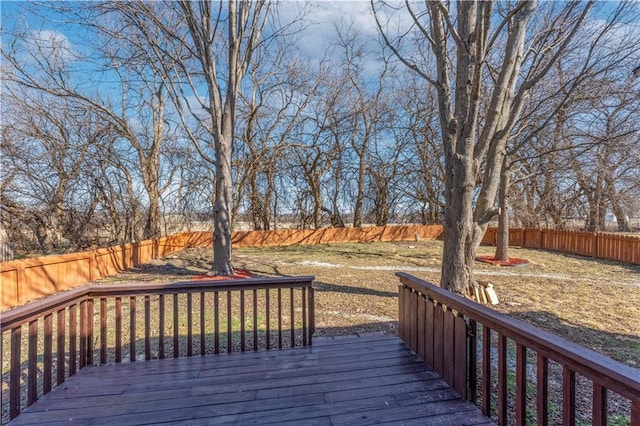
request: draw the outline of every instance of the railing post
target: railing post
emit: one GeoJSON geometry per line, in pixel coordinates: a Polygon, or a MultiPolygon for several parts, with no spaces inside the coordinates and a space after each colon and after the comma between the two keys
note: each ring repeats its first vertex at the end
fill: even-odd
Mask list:
{"type": "Polygon", "coordinates": [[[398,334],[401,340],[405,341],[404,330],[404,286],[400,283],[398,293],[398,334]]]}
{"type": "Polygon", "coordinates": [[[314,291],[314,287],[309,287],[309,345],[312,345],[312,337],[315,332],[315,308],[314,291]]]}

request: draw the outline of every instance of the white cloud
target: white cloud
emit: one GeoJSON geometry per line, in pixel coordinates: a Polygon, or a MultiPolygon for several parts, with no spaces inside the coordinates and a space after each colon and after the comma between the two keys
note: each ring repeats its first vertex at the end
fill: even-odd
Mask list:
{"type": "Polygon", "coordinates": [[[41,30],[39,31],[31,31],[25,41],[25,46],[31,56],[35,58],[41,57],[53,66],[60,68],[72,61],[78,59],[72,44],[66,36],[60,32],[52,30],[41,30]]]}
{"type": "Polygon", "coordinates": [[[312,3],[298,4],[295,7],[293,2],[285,2],[280,5],[280,15],[292,17],[298,12],[301,7],[305,7],[306,13],[304,19],[309,25],[299,36],[297,44],[304,55],[312,59],[320,59],[336,36],[335,26],[350,26],[362,36],[374,36],[377,32],[375,21],[372,14],[370,2],[361,0],[347,1],[332,1],[317,1],[312,3]]]}

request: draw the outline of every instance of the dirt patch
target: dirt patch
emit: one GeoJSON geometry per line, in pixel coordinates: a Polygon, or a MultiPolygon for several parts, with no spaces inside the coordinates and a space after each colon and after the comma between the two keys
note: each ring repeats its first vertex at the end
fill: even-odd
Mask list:
{"type": "Polygon", "coordinates": [[[233,279],[243,279],[252,278],[253,274],[250,271],[242,269],[236,269],[234,275],[228,276],[214,276],[206,274],[197,275],[192,278],[195,280],[200,280],[215,281],[233,279]]]}
{"type": "Polygon", "coordinates": [[[477,256],[476,261],[482,262],[490,264],[494,266],[504,266],[511,267],[515,266],[520,267],[529,265],[528,260],[524,259],[509,257],[508,260],[503,260],[497,259],[493,256],[477,256]]]}

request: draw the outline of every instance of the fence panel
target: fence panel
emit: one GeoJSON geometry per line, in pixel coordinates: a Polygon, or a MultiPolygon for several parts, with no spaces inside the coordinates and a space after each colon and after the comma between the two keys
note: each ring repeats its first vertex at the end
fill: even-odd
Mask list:
{"type": "MultiPolygon", "coordinates": [[[[164,257],[189,247],[205,247],[213,245],[213,234],[209,232],[188,232],[155,239],[77,253],[55,256],[48,256],[0,263],[0,276],[2,280],[2,297],[0,311],[65,290],[71,289],[95,280],[113,275],[159,257],[164,257]]],[[[232,243],[237,247],[281,246],[303,244],[317,244],[355,242],[394,241],[421,239],[436,239],[442,235],[442,225],[408,225],[406,226],[380,226],[357,228],[326,228],[311,230],[286,230],[235,232],[232,236],[232,243]]]]}
{"type": "MultiPolygon", "coordinates": [[[[640,265],[640,237],[608,233],[596,233],[542,229],[527,228],[523,229],[509,229],[509,245],[520,246],[524,248],[532,248],[591,257],[640,265]]],[[[495,245],[497,228],[488,228],[482,243],[495,245]]]]}

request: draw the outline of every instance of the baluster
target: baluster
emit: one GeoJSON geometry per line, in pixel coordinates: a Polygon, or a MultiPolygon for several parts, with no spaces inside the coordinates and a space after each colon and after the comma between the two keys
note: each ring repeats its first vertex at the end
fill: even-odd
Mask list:
{"type": "Polygon", "coordinates": [[[295,312],[294,293],[294,289],[290,288],[290,329],[291,346],[292,348],[296,346],[295,339],[295,312]]]}
{"type": "Polygon", "coordinates": [[[434,314],[435,316],[434,305],[433,300],[426,298],[425,303],[425,355],[424,359],[427,365],[434,369],[434,340],[435,322],[434,314]]]}
{"type": "Polygon", "coordinates": [[[173,294],[173,358],[179,358],[179,319],[178,314],[179,316],[178,303],[178,294],[173,294]]]}
{"type": "Polygon", "coordinates": [[[575,425],[575,372],[565,365],[563,368],[563,425],[575,425]]]}
{"type": "Polygon", "coordinates": [[[58,386],[65,381],[65,359],[66,323],[65,325],[66,309],[62,309],[57,312],[57,374],[56,383],[58,386]]]}
{"type": "Polygon", "coordinates": [[[268,351],[271,347],[270,336],[270,305],[269,288],[265,289],[265,304],[266,310],[265,314],[266,318],[265,320],[266,326],[265,332],[266,348],[268,351]]]}
{"type": "Polygon", "coordinates": [[[53,323],[52,314],[48,314],[44,316],[44,340],[43,369],[44,367],[43,376],[43,394],[46,394],[50,392],[52,388],[52,361],[53,323]]]}
{"type": "Polygon", "coordinates": [[[418,355],[425,361],[426,355],[425,343],[426,341],[426,300],[424,295],[419,294],[417,298],[417,315],[416,319],[417,323],[416,325],[417,333],[417,347],[415,350],[418,355]]]}
{"type": "Polygon", "coordinates": [[[231,353],[232,351],[232,299],[232,295],[231,291],[227,291],[227,353],[231,353]]]}
{"type": "Polygon", "coordinates": [[[72,304],[69,308],[69,377],[76,373],[76,359],[77,355],[76,351],[77,337],[77,304],[72,304]]]}
{"type": "Polygon", "coordinates": [[[630,426],[640,426],[640,400],[633,400],[631,404],[631,422],[630,426]]]}
{"type": "Polygon", "coordinates": [[[150,312],[151,305],[150,298],[148,295],[144,297],[144,312],[145,317],[144,322],[145,322],[144,326],[145,330],[145,340],[144,344],[145,348],[145,360],[151,360],[151,338],[150,325],[151,321],[150,312]]]}
{"type": "Polygon", "coordinates": [[[403,284],[399,284],[398,307],[398,334],[400,339],[406,343],[406,337],[404,331],[405,327],[404,320],[405,302],[404,304],[405,287],[403,284]]]}
{"type": "Polygon", "coordinates": [[[258,303],[257,298],[258,298],[256,288],[253,291],[253,307],[252,305],[253,311],[253,350],[256,351],[259,349],[258,346],[258,303]]]}
{"type": "Polygon", "coordinates": [[[122,301],[120,297],[116,297],[115,300],[116,316],[115,320],[116,336],[116,340],[115,359],[116,363],[122,363],[122,301]]]}
{"type": "Polygon", "coordinates": [[[313,287],[309,287],[309,345],[312,345],[312,341],[315,330],[315,310],[314,291],[313,287]]]}
{"type": "Polygon", "coordinates": [[[87,361],[85,365],[92,365],[94,360],[93,352],[94,348],[94,343],[93,339],[94,333],[94,304],[93,299],[88,299],[86,309],[87,309],[86,326],[86,334],[87,354],[86,352],[87,361]]]}
{"type": "Polygon", "coordinates": [[[130,351],[129,357],[131,362],[136,362],[137,358],[136,342],[137,338],[136,327],[136,319],[137,313],[136,300],[136,296],[131,296],[129,301],[130,307],[129,312],[130,310],[130,335],[129,337],[130,343],[129,347],[130,351]]]}
{"type": "Polygon", "coordinates": [[[29,329],[28,350],[28,381],[27,406],[32,405],[37,399],[37,360],[38,350],[37,346],[38,340],[38,330],[37,332],[38,324],[36,319],[29,322],[28,329],[29,329]]]}
{"type": "Polygon", "coordinates": [[[469,351],[468,372],[468,382],[469,394],[467,399],[477,405],[477,378],[478,374],[477,369],[477,325],[476,320],[468,319],[467,335],[468,341],[467,346],[469,351]]]}
{"type": "Polygon", "coordinates": [[[537,357],[537,370],[536,374],[537,388],[536,394],[537,404],[537,424],[540,426],[546,426],[548,423],[548,358],[538,352],[537,357]]]}
{"type": "Polygon", "coordinates": [[[453,365],[453,388],[465,399],[467,399],[467,375],[468,371],[467,364],[467,325],[463,316],[461,315],[452,315],[454,320],[454,357],[452,361],[453,365]]]}
{"type": "Polygon", "coordinates": [[[79,363],[79,367],[80,369],[84,368],[87,364],[87,336],[88,322],[87,315],[88,317],[87,306],[87,299],[80,301],[80,331],[79,354],[80,358],[79,363]]]}
{"type": "Polygon", "coordinates": [[[452,388],[454,384],[454,364],[455,360],[454,341],[454,315],[452,311],[447,308],[444,312],[444,337],[443,341],[444,345],[443,360],[443,372],[442,377],[452,388]]]}
{"type": "Polygon", "coordinates": [[[244,290],[240,290],[240,349],[242,353],[246,350],[245,343],[245,297],[244,290]]]}
{"type": "Polygon", "coordinates": [[[165,298],[164,294],[160,294],[158,300],[159,322],[159,342],[158,355],[159,359],[165,359],[165,298]]]}
{"type": "Polygon", "coordinates": [[[506,336],[498,334],[498,404],[497,408],[498,422],[500,424],[505,425],[507,421],[507,346],[506,336]]]}
{"type": "Polygon", "coordinates": [[[437,303],[434,307],[434,346],[433,352],[434,356],[433,367],[436,372],[441,376],[443,376],[444,368],[444,362],[443,358],[444,348],[444,313],[443,306],[437,303]]]}
{"type": "Polygon", "coordinates": [[[107,364],[107,302],[106,298],[101,298],[100,301],[100,364],[107,364]]]}
{"type": "Polygon", "coordinates": [[[516,425],[524,425],[526,422],[526,387],[527,383],[526,370],[526,356],[527,352],[526,347],[518,343],[516,345],[516,396],[515,400],[516,406],[516,425]]]}
{"type": "Polygon", "coordinates": [[[308,344],[307,316],[307,288],[302,286],[301,291],[302,315],[302,342],[303,346],[307,346],[308,344]]]}
{"type": "Polygon", "coordinates": [[[607,389],[594,381],[593,386],[593,398],[592,425],[597,426],[603,426],[607,424],[607,389]]]}
{"type": "Polygon", "coordinates": [[[206,345],[205,340],[206,336],[205,321],[205,293],[201,291],[200,296],[200,352],[201,356],[204,356],[206,352],[206,345]]]}
{"type": "Polygon", "coordinates": [[[187,356],[190,357],[193,355],[192,345],[193,347],[193,328],[192,321],[193,323],[192,312],[192,293],[188,293],[187,296],[187,356]]]}
{"type": "Polygon", "coordinates": [[[219,353],[219,338],[220,334],[219,311],[219,294],[216,290],[214,293],[214,353],[217,354],[219,353]]]}
{"type": "Polygon", "coordinates": [[[277,294],[278,300],[278,345],[279,349],[282,349],[282,301],[281,288],[278,288],[277,294]]]}
{"type": "Polygon", "coordinates": [[[409,312],[410,316],[409,321],[409,345],[413,351],[418,352],[418,329],[417,325],[418,321],[418,300],[419,296],[416,291],[412,291],[409,296],[409,312]]]}
{"type": "Polygon", "coordinates": [[[485,415],[490,416],[491,414],[491,399],[490,397],[491,381],[491,329],[486,324],[483,324],[482,349],[482,410],[485,415]]]}
{"type": "Polygon", "coordinates": [[[22,346],[21,337],[21,326],[11,329],[11,352],[10,389],[10,418],[12,419],[19,415],[21,406],[20,399],[21,401],[21,388],[20,384],[21,374],[21,344],[22,346]]]}
{"type": "Polygon", "coordinates": [[[403,309],[404,314],[403,323],[403,330],[404,340],[406,344],[410,345],[412,332],[411,331],[412,324],[411,321],[411,295],[412,291],[409,287],[404,287],[403,291],[404,295],[403,304],[404,308],[403,309]]]}

